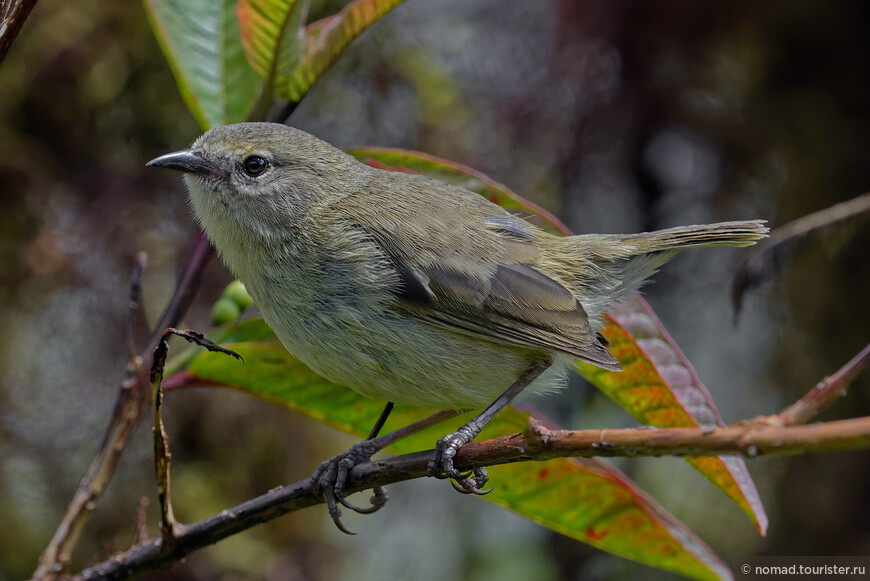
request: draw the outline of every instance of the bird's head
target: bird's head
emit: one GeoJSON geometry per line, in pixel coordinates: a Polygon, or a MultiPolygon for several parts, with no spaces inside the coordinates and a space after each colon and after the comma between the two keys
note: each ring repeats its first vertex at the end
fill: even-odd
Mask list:
{"type": "Polygon", "coordinates": [[[325,197],[345,195],[366,172],[366,167],[341,151],[301,130],[275,123],[241,123],[214,128],[199,137],[191,148],[159,156],[145,164],[183,171],[194,213],[210,237],[229,220],[244,228],[257,230],[263,233],[277,232],[297,223],[310,207],[325,197]]]}

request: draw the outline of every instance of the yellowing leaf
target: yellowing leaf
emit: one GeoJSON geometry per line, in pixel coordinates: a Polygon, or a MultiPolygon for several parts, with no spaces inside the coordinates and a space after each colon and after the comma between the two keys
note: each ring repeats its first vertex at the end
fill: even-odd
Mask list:
{"type": "Polygon", "coordinates": [[[300,101],[319,77],[326,72],[349,44],[369,27],[404,0],[354,0],[338,13],[308,25],[306,31],[304,46],[301,57],[292,71],[276,79],[275,88],[277,96],[288,101],[295,102],[300,101]]]}
{"type": "Polygon", "coordinates": [[[304,22],[308,7],[308,0],[239,0],[237,8],[238,19],[241,31],[241,39],[248,60],[256,72],[271,84],[277,76],[288,74],[297,64],[304,35],[304,22]]]}
{"type": "MultiPolygon", "coordinates": [[[[660,427],[724,426],[709,393],[700,381],[691,365],[664,329],[647,302],[639,298],[612,306],[603,334],[610,344],[611,351],[624,368],[624,373],[610,373],[588,364],[578,363],[578,371],[593,384],[645,424],[660,427]]],[[[730,456],[685,459],[729,497],[751,519],[762,534],[766,532],[768,520],[760,498],[742,458],[730,456]]]]}

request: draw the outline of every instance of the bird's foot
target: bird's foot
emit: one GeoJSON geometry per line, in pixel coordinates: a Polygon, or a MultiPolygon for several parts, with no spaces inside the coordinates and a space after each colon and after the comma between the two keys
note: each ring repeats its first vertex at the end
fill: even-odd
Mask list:
{"type": "Polygon", "coordinates": [[[338,529],[347,534],[355,534],[346,528],[341,520],[342,513],[339,504],[360,514],[370,514],[375,512],[385,505],[388,499],[386,489],[382,486],[374,488],[369,507],[359,507],[347,501],[345,488],[349,472],[353,467],[370,461],[371,457],[378,449],[368,440],[354,445],[351,449],[321,463],[312,476],[314,493],[322,494],[326,501],[329,513],[338,529]]]}
{"type": "Polygon", "coordinates": [[[474,438],[477,434],[466,424],[456,432],[447,435],[437,442],[434,452],[428,463],[427,468],[429,475],[440,479],[451,479],[451,483],[457,491],[466,494],[485,495],[492,491],[492,487],[486,490],[482,489],[488,481],[487,471],[481,466],[464,474],[455,468],[453,460],[459,449],[474,438]]]}

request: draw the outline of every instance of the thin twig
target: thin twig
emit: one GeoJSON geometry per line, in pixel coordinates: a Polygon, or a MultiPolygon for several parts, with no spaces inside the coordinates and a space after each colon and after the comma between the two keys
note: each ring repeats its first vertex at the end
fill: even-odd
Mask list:
{"type": "Polygon", "coordinates": [[[242,361],[242,356],[231,350],[222,348],[195,331],[167,328],[162,334],[154,353],[150,376],[153,393],[154,413],[153,439],[155,459],[155,471],[161,511],[161,552],[169,552],[177,536],[181,529],[174,516],[171,503],[170,474],[171,457],[169,451],[168,436],[163,425],[161,413],[163,396],[161,388],[168,351],[168,338],[172,335],[181,337],[210,351],[226,354],[242,361]]]}
{"type": "Polygon", "coordinates": [[[135,344],[135,332],[137,317],[141,303],[142,289],[142,283],[147,262],[147,254],[139,251],[134,262],[134,267],[131,274],[128,309],[126,325],[126,336],[129,356],[131,360],[139,356],[135,344]]]}
{"type": "Polygon", "coordinates": [[[153,398],[153,441],[158,497],[161,513],[161,550],[166,551],[171,547],[176,536],[176,528],[177,524],[172,509],[170,487],[170,458],[168,436],[163,425],[161,412],[162,408],[163,394],[161,387],[168,348],[167,337],[174,329],[166,329],[156,350],[150,374],[153,398]]]}
{"type": "MultiPolygon", "coordinates": [[[[863,449],[870,448],[870,417],[798,426],[761,425],[750,423],[714,429],[701,428],[629,429],[572,431],[541,428],[530,421],[531,437],[527,434],[526,439],[535,460],[570,456],[593,457],[625,457],[669,455],[702,457],[709,456],[736,455],[751,458],[763,455],[789,455],[863,449]]],[[[516,459],[527,459],[526,454],[515,454],[516,459]]]]}
{"type": "Polygon", "coordinates": [[[111,418],[99,450],[81,481],[54,536],[47,546],[32,579],[55,579],[65,568],[69,562],[82,530],[102,493],[110,480],[131,433],[149,400],[150,384],[143,370],[151,365],[152,354],[159,342],[163,329],[176,325],[189,308],[201,281],[201,274],[213,255],[213,251],[204,235],[199,233],[188,256],[173,296],[142,355],[131,360],[119,381],[118,395],[111,418]]]}
{"type": "Polygon", "coordinates": [[[112,475],[125,445],[139,416],[142,403],[142,390],[138,388],[142,370],[142,359],[129,363],[120,381],[118,398],[108,427],[100,448],[80,483],[55,534],[40,558],[39,565],[33,575],[33,579],[53,579],[62,572],[71,559],[71,555],[83,528],[112,475]]]}
{"type": "Polygon", "coordinates": [[[842,394],[855,378],[859,376],[870,364],[870,344],[832,375],[819,382],[810,392],[775,417],[783,426],[803,424],[809,421],[823,408],[835,401],[842,394]]]}
{"type": "Polygon", "coordinates": [[[776,270],[776,259],[782,249],[787,247],[793,242],[802,238],[815,231],[832,225],[847,219],[870,215],[870,191],[854,198],[820,210],[797,219],[772,231],[769,237],[744,253],[742,261],[734,277],[732,288],[732,301],[736,319],[739,315],[743,297],[748,290],[758,285],[771,276],[771,272],[776,270]]]}
{"type": "Polygon", "coordinates": [[[0,63],[2,63],[6,56],[9,49],[15,40],[36,3],[36,0],[12,0],[11,4],[0,10],[0,44],[0,63]]]}
{"type": "Polygon", "coordinates": [[[366,439],[370,440],[377,437],[387,420],[394,406],[394,402],[388,402],[379,417],[366,439]]]}
{"type": "Polygon", "coordinates": [[[202,232],[198,232],[180,276],[174,293],[160,320],[155,327],[151,342],[145,351],[150,354],[155,349],[163,330],[177,325],[183,315],[187,312],[200,285],[202,273],[214,255],[214,251],[208,240],[202,232]]]}

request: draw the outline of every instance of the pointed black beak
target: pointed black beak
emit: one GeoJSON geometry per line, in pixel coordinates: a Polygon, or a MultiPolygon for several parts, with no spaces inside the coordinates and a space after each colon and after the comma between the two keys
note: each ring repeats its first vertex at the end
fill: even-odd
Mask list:
{"type": "Polygon", "coordinates": [[[148,162],[145,166],[157,166],[200,175],[206,177],[224,179],[228,179],[227,173],[207,159],[205,159],[203,148],[193,148],[195,149],[182,150],[162,155],[148,162]]]}

